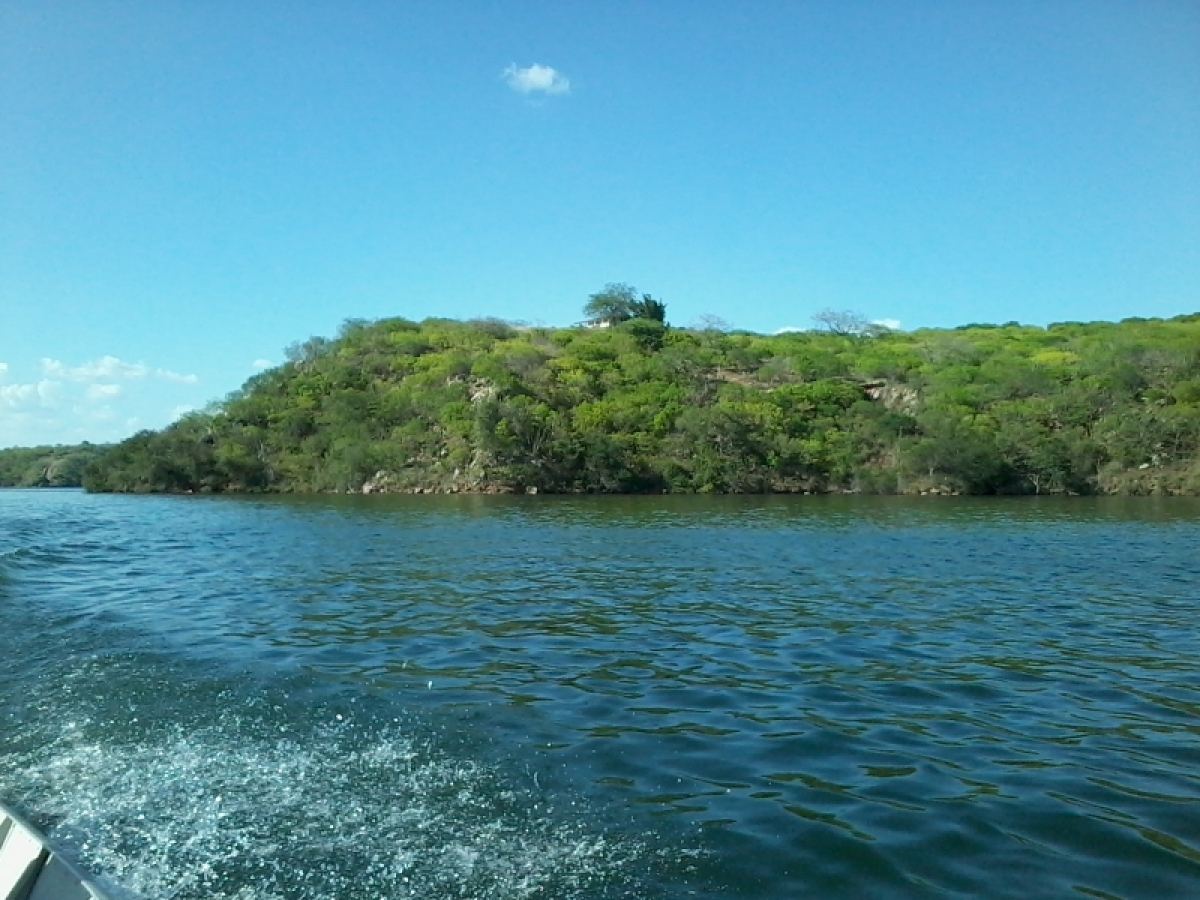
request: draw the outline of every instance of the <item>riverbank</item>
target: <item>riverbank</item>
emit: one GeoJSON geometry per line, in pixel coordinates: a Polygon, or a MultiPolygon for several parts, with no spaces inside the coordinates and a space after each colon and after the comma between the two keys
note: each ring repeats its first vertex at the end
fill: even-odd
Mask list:
{"type": "Polygon", "coordinates": [[[901,332],[875,328],[858,333],[806,332],[771,335],[675,328],[639,318],[608,328],[526,328],[492,320],[348,321],[336,339],[313,338],[290,349],[288,363],[257,375],[210,412],[190,414],[161,432],[141,432],[100,456],[83,473],[88,490],[119,492],[725,493],[1200,494],[1200,314],[1165,320],[962,327],[901,332]]]}

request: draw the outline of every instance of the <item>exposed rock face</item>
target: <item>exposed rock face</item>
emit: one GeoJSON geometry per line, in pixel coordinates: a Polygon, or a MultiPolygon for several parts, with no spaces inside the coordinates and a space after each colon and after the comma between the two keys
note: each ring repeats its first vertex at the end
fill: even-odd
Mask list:
{"type": "Polygon", "coordinates": [[[470,384],[470,399],[473,404],[478,404],[495,398],[497,394],[497,388],[495,384],[486,379],[475,379],[470,384]]]}
{"type": "Polygon", "coordinates": [[[890,411],[913,414],[917,411],[919,404],[919,395],[916,389],[902,384],[891,383],[887,379],[863,383],[863,389],[869,398],[880,403],[890,411]]]}
{"type": "Polygon", "coordinates": [[[385,493],[390,491],[394,486],[395,482],[395,478],[391,473],[381,470],[363,484],[361,491],[364,494],[385,493]]]}

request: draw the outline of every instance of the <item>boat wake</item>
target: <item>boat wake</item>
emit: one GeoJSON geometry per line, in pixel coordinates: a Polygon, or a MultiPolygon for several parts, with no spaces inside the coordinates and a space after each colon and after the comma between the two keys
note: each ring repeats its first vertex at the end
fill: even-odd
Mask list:
{"type": "Polygon", "coordinates": [[[646,849],[628,835],[608,836],[570,799],[556,805],[533,777],[517,779],[502,766],[457,754],[434,737],[413,734],[415,724],[317,704],[302,714],[281,695],[279,701],[227,697],[225,708],[209,722],[144,720],[145,705],[111,702],[87,715],[65,716],[61,706],[39,703],[42,714],[9,744],[0,789],[108,889],[147,898],[266,900],[339,896],[448,898],[629,897],[628,868],[646,849]]]}

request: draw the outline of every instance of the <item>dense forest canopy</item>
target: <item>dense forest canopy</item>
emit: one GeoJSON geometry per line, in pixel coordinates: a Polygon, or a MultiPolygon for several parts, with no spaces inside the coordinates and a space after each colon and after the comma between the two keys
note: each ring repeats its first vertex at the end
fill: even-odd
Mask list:
{"type": "Polygon", "coordinates": [[[100,455],[109,449],[108,445],[93,445],[86,442],[80,445],[68,446],[48,446],[0,449],[0,487],[80,487],[85,466],[100,455]]]}
{"type": "Polygon", "coordinates": [[[158,432],[141,432],[108,451],[87,468],[83,484],[94,491],[722,492],[811,491],[995,493],[1200,493],[1200,313],[1167,320],[1053,324],[1049,327],[970,325],[950,330],[891,331],[850,315],[826,314],[818,330],[774,335],[669,327],[662,304],[623,285],[611,285],[590,300],[594,327],[519,327],[497,320],[348,320],[335,339],[313,338],[289,349],[287,363],[257,375],[224,401],[158,432]]]}

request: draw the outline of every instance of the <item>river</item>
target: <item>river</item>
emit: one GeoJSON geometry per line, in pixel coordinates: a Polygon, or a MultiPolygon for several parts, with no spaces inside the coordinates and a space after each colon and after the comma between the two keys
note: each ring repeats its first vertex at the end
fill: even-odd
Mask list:
{"type": "Polygon", "coordinates": [[[1184,500],[791,497],[139,497],[0,490],[0,799],[18,807],[121,898],[489,898],[1182,898],[1200,895],[1200,502],[1184,500]]]}

